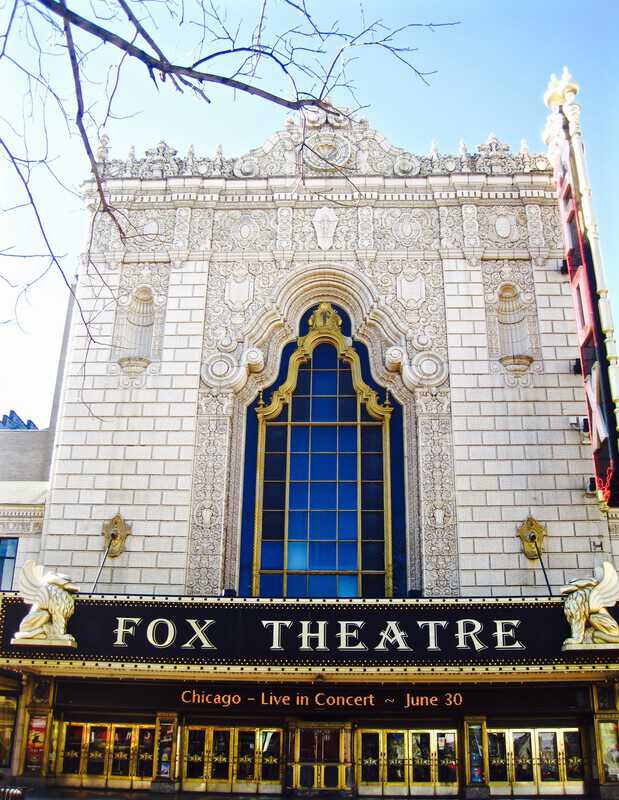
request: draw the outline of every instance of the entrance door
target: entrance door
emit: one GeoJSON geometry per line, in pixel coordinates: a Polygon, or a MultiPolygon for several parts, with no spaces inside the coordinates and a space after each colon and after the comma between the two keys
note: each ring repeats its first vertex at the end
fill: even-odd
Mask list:
{"type": "Polygon", "coordinates": [[[298,728],[295,732],[294,741],[293,778],[293,789],[316,790],[328,789],[335,790],[346,787],[342,729],[337,727],[315,727],[310,726],[298,728]]]}
{"type": "Polygon", "coordinates": [[[78,723],[69,722],[63,724],[61,743],[57,764],[57,772],[64,785],[105,786],[117,788],[149,788],[153,773],[155,730],[153,725],[78,723]]]}
{"type": "Polygon", "coordinates": [[[492,795],[518,794],[537,795],[584,794],[584,772],[579,730],[575,729],[538,729],[488,730],[489,779],[492,795]]]}
{"type": "Polygon", "coordinates": [[[183,788],[192,791],[226,792],[277,793],[281,791],[281,769],[282,729],[234,728],[213,728],[205,726],[188,726],[185,733],[183,768],[183,788]]]}
{"type": "Polygon", "coordinates": [[[380,794],[393,796],[400,795],[439,796],[454,795],[458,792],[457,739],[455,730],[384,730],[361,729],[357,734],[356,751],[357,781],[359,794],[368,795],[380,794]]]}

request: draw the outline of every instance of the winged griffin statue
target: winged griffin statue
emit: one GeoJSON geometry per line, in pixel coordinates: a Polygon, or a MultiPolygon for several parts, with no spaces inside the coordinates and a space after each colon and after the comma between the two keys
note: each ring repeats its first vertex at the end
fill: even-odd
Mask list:
{"type": "Polygon", "coordinates": [[[571,580],[568,585],[561,587],[561,593],[565,596],[564,611],[567,620],[571,627],[571,636],[565,639],[562,650],[596,646],[601,647],[619,647],[619,625],[606,608],[613,607],[619,599],[619,577],[612,563],[605,561],[601,568],[596,568],[595,577],[571,580]]]}
{"type": "Polygon", "coordinates": [[[19,581],[19,590],[24,600],[32,605],[29,612],[22,620],[19,629],[13,636],[12,644],[44,646],[76,647],[77,643],[74,637],[66,632],[67,624],[74,612],[75,604],[74,594],[79,592],[79,588],[71,583],[68,576],[52,571],[46,571],[42,565],[38,565],[32,560],[27,560],[21,571],[19,581]]]}

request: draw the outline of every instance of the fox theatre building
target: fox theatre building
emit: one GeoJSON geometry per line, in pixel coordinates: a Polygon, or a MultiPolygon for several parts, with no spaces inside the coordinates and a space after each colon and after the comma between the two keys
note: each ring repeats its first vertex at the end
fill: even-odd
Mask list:
{"type": "Polygon", "coordinates": [[[44,435],[55,443],[48,480],[3,480],[11,455],[0,459],[0,575],[8,590],[0,594],[0,770],[11,782],[92,790],[149,790],[222,794],[463,797],[577,795],[619,798],[619,586],[618,379],[616,343],[586,173],[575,84],[566,72],[548,86],[547,154],[511,150],[493,134],[473,152],[416,154],[392,145],[365,121],[326,105],[289,120],[268,141],[240,158],[184,156],[162,141],[142,157],[112,158],[107,139],[97,152],[102,185],[117,219],[98,212],[97,187],[84,186],[91,213],[88,252],[76,291],[81,313],[69,320],[61,398],[53,432],[17,431],[25,451],[44,435]],[[96,320],[96,336],[83,328],[83,318],[96,320]]]}

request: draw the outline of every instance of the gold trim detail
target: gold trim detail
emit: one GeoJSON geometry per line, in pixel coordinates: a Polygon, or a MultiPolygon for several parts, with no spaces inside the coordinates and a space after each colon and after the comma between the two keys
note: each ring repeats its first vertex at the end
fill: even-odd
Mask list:
{"type": "Polygon", "coordinates": [[[537,560],[544,551],[543,545],[547,532],[547,527],[533,517],[529,516],[519,527],[516,534],[521,541],[524,554],[528,560],[537,560]]]}
{"type": "Polygon", "coordinates": [[[102,534],[105,540],[106,550],[110,558],[115,558],[121,555],[125,550],[125,543],[127,538],[131,532],[131,524],[127,523],[119,513],[110,520],[104,523],[102,527],[102,534]]]}

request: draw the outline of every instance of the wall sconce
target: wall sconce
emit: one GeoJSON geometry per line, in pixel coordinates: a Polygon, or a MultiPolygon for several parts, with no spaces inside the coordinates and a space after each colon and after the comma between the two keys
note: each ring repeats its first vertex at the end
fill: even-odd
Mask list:
{"type": "Polygon", "coordinates": [[[543,546],[544,540],[547,534],[547,528],[534,518],[530,516],[520,525],[517,531],[517,535],[521,541],[524,554],[529,560],[534,560],[541,559],[541,554],[543,551],[543,546]]]}

